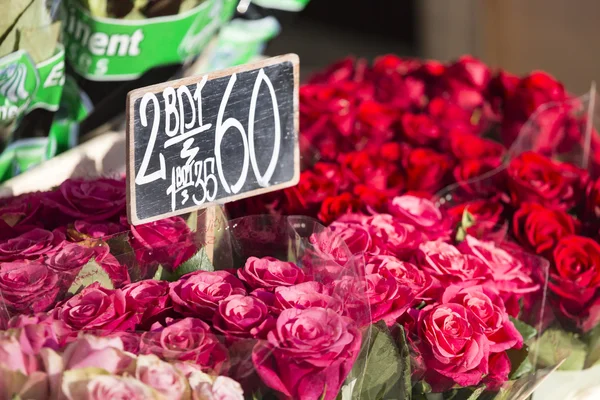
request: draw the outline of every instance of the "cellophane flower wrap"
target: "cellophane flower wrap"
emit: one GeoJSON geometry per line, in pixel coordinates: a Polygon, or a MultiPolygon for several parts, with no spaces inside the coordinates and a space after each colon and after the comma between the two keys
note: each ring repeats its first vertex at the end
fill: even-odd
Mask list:
{"type": "Polygon", "coordinates": [[[364,294],[363,257],[354,257],[342,240],[311,218],[252,217],[229,221],[221,213],[209,220],[203,212],[185,218],[175,217],[144,225],[129,226],[124,218],[124,181],[103,179],[94,181],[66,181],[58,190],[5,201],[2,212],[6,236],[0,245],[0,311],[4,330],[0,335],[1,355],[0,398],[64,399],[123,397],[127,398],[230,399],[282,397],[286,398],[335,399],[346,378],[367,349],[371,310],[364,294]],[[347,286],[355,289],[351,293],[341,289],[347,286]]]}

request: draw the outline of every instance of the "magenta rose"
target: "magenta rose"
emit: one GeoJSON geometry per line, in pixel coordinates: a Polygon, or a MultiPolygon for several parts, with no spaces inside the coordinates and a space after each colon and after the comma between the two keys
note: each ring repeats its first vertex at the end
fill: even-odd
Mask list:
{"type": "MultiPolygon", "coordinates": [[[[369,231],[372,237],[379,242],[378,246],[382,253],[391,254],[401,259],[409,259],[419,245],[425,238],[423,233],[413,225],[400,222],[389,214],[377,214],[367,221],[369,231]]],[[[371,254],[378,254],[372,251],[371,254]]]]}
{"type": "Polygon", "coordinates": [[[488,362],[490,353],[489,343],[480,325],[475,322],[476,318],[470,310],[459,304],[450,303],[426,307],[419,316],[420,337],[422,340],[420,348],[423,353],[427,369],[426,379],[435,392],[444,391],[457,384],[464,387],[478,385],[489,370],[488,362]]]}
{"type": "Polygon", "coordinates": [[[428,273],[419,268],[415,265],[411,263],[398,260],[396,257],[385,255],[378,255],[376,256],[370,256],[366,257],[365,272],[368,276],[368,274],[380,273],[381,271],[385,270],[397,280],[402,285],[410,287],[413,295],[419,297],[424,291],[428,289],[432,282],[431,278],[428,273]]]}
{"type": "Polygon", "coordinates": [[[37,227],[42,227],[43,220],[40,217],[40,212],[41,196],[37,194],[30,194],[25,196],[12,198],[7,204],[0,206],[0,240],[6,240],[37,227]]]}
{"type": "Polygon", "coordinates": [[[1,300],[8,309],[9,312],[26,313],[35,313],[47,310],[54,304],[59,291],[58,280],[58,276],[47,268],[48,267],[36,261],[26,261],[5,262],[0,265],[0,292],[1,300]]]}
{"type": "Polygon", "coordinates": [[[509,294],[521,295],[539,290],[539,285],[533,280],[530,266],[506,250],[497,246],[492,242],[481,241],[469,235],[467,235],[464,241],[460,243],[459,248],[463,253],[473,255],[485,263],[490,269],[497,288],[502,292],[509,294]]]}
{"type": "Polygon", "coordinates": [[[71,284],[72,280],[79,272],[84,265],[90,261],[95,254],[94,250],[88,247],[81,246],[75,243],[65,243],[58,251],[52,253],[46,258],[45,263],[51,271],[58,274],[59,278],[67,288],[71,284]]]}
{"type": "Polygon", "coordinates": [[[102,222],[118,216],[125,212],[126,199],[126,184],[125,180],[103,179],[90,180],[70,179],[62,183],[57,190],[49,194],[44,200],[48,205],[57,209],[69,219],[76,220],[80,219],[90,222],[102,222]]]}
{"type": "Polygon", "coordinates": [[[336,398],[343,383],[359,353],[361,344],[361,335],[350,319],[343,317],[331,310],[320,308],[310,308],[303,310],[293,308],[283,311],[277,320],[276,328],[268,333],[268,342],[258,342],[254,349],[252,357],[256,370],[266,385],[280,392],[287,397],[308,400],[332,400],[336,398]]]}
{"type": "Polygon", "coordinates": [[[181,217],[173,217],[137,226],[131,226],[131,232],[133,236],[131,240],[131,244],[134,249],[138,262],[148,265],[156,263],[171,270],[175,270],[178,266],[193,256],[197,251],[197,246],[194,244],[193,235],[186,223],[181,217]]]}
{"type": "Polygon", "coordinates": [[[378,251],[377,247],[367,229],[360,224],[355,222],[346,222],[338,220],[332,223],[328,228],[331,230],[343,240],[352,254],[356,254],[366,252],[373,252],[377,253],[378,251]]]}
{"type": "Polygon", "coordinates": [[[253,289],[259,288],[272,289],[279,286],[291,286],[303,282],[305,278],[303,271],[298,266],[291,262],[284,262],[272,257],[265,257],[261,258],[251,257],[247,259],[243,269],[238,270],[237,274],[240,279],[253,289]]]}
{"type": "Polygon", "coordinates": [[[8,240],[0,244],[0,262],[6,262],[18,260],[34,260],[39,259],[43,256],[52,254],[61,243],[65,240],[65,236],[58,231],[52,232],[37,228],[35,228],[30,231],[8,240]]]}
{"type": "Polygon", "coordinates": [[[218,372],[223,364],[228,358],[227,350],[210,331],[210,327],[204,322],[195,318],[186,318],[174,322],[165,327],[156,323],[152,330],[142,335],[140,346],[140,354],[154,354],[167,360],[190,361],[201,366],[206,370],[218,372]]]}
{"type": "Polygon", "coordinates": [[[129,331],[133,330],[138,320],[135,313],[127,310],[126,305],[125,297],[122,291],[117,289],[113,290],[104,288],[98,283],[93,283],[65,302],[57,306],[52,313],[53,317],[64,322],[70,328],[75,331],[100,331],[103,335],[117,331],[129,331]]]}
{"type": "Polygon", "coordinates": [[[451,232],[450,219],[444,217],[441,211],[429,200],[410,195],[404,195],[393,198],[388,207],[390,213],[401,222],[411,225],[425,234],[430,240],[443,239],[449,238],[451,232]]]}
{"type": "Polygon", "coordinates": [[[147,280],[143,280],[126,286],[122,290],[125,297],[126,307],[129,311],[135,312],[140,315],[140,324],[144,324],[150,321],[154,322],[153,318],[163,313],[170,311],[169,283],[165,281],[147,280]]]}
{"type": "Polygon", "coordinates": [[[215,330],[224,334],[228,339],[243,338],[257,338],[264,339],[269,330],[273,328],[275,320],[269,313],[267,305],[257,298],[252,296],[237,295],[233,295],[221,301],[212,321],[215,330]]]}
{"type": "Polygon", "coordinates": [[[110,249],[106,244],[101,246],[97,246],[93,248],[95,252],[95,260],[109,276],[113,284],[117,289],[131,282],[127,266],[125,265],[121,265],[115,256],[110,253],[110,249]]]}
{"type": "Polygon", "coordinates": [[[484,335],[486,336],[490,344],[490,352],[495,353],[514,348],[518,349],[522,347],[523,343],[523,339],[521,335],[510,320],[505,308],[504,302],[497,292],[492,288],[485,285],[470,286],[464,285],[454,285],[447,288],[442,297],[442,304],[455,303],[463,306],[470,311],[475,316],[475,320],[480,326],[484,335]]]}
{"type": "Polygon", "coordinates": [[[314,307],[320,307],[334,310],[341,314],[343,310],[343,305],[339,299],[333,296],[331,288],[315,281],[310,281],[287,287],[279,287],[275,289],[273,305],[279,311],[286,309],[293,308],[304,309],[314,307]]]}
{"type": "Polygon", "coordinates": [[[97,239],[101,239],[123,232],[127,231],[128,228],[120,223],[107,222],[103,221],[91,222],[83,220],[79,220],[74,223],[73,227],[80,236],[85,236],[97,239]]]}
{"type": "MultiPolygon", "coordinates": [[[[437,242],[426,242],[420,245],[417,255],[417,259],[418,265],[434,279],[433,286],[436,293],[440,289],[450,284],[462,282],[473,282],[477,281],[481,282],[491,278],[492,274],[488,265],[475,256],[468,254],[461,254],[457,248],[451,245],[439,241],[437,242]]],[[[436,298],[437,294],[430,294],[436,298]]]]}
{"type": "Polygon", "coordinates": [[[177,281],[171,283],[169,295],[173,303],[174,310],[182,315],[192,317],[201,318],[210,321],[218,307],[219,302],[232,295],[246,295],[246,291],[243,284],[233,275],[228,272],[222,271],[207,272],[205,271],[198,271],[185,275],[177,281]]]}

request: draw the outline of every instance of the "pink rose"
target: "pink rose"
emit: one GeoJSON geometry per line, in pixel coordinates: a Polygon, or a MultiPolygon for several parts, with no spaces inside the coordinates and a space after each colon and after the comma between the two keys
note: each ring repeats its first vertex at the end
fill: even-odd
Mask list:
{"type": "Polygon", "coordinates": [[[314,307],[320,307],[334,310],[339,313],[342,313],[343,305],[338,298],[332,296],[332,289],[318,282],[310,281],[298,284],[293,286],[276,288],[274,292],[274,307],[279,311],[292,308],[304,309],[314,307]]]}
{"type": "Polygon", "coordinates": [[[193,400],[244,400],[243,390],[239,383],[232,379],[224,376],[217,376],[213,382],[202,381],[194,385],[193,390],[193,400]]]}
{"type": "Polygon", "coordinates": [[[104,179],[89,180],[91,181],[69,179],[62,183],[57,190],[49,194],[44,200],[48,205],[57,209],[63,214],[70,219],[81,219],[90,222],[96,222],[105,221],[124,213],[126,202],[126,184],[124,180],[104,179]]]}
{"type": "Polygon", "coordinates": [[[68,344],[62,354],[62,362],[61,366],[63,371],[74,369],[93,367],[101,368],[107,371],[111,374],[120,374],[126,371],[134,361],[133,357],[124,352],[123,342],[118,338],[110,338],[98,337],[90,335],[83,335],[76,340],[68,344]]]}
{"type": "Polygon", "coordinates": [[[510,320],[505,308],[504,302],[496,291],[489,287],[484,285],[473,286],[461,285],[453,285],[446,289],[442,297],[442,303],[455,303],[463,306],[470,311],[475,316],[475,320],[480,326],[484,334],[490,343],[490,352],[495,353],[514,348],[518,349],[522,347],[523,343],[523,339],[521,335],[510,320]]]}
{"type": "Polygon", "coordinates": [[[398,260],[396,257],[385,255],[378,255],[366,257],[365,274],[372,274],[379,273],[385,270],[399,282],[399,284],[408,286],[414,296],[419,297],[432,283],[431,278],[427,273],[411,263],[398,260]]]}
{"type": "Polygon", "coordinates": [[[169,218],[137,226],[131,226],[131,232],[133,236],[131,240],[131,244],[136,254],[136,259],[142,264],[151,265],[155,263],[174,271],[178,266],[193,256],[198,250],[194,242],[192,233],[184,220],[180,217],[169,218]]]}
{"type": "Polygon", "coordinates": [[[269,313],[268,306],[256,297],[240,295],[232,295],[220,302],[217,311],[214,315],[212,322],[215,330],[224,334],[228,339],[243,338],[259,338],[264,339],[267,333],[274,325],[274,319],[269,313]]]}
{"type": "Polygon", "coordinates": [[[35,228],[30,231],[8,240],[0,244],[0,262],[6,262],[18,260],[34,260],[39,259],[44,255],[52,254],[56,249],[65,239],[64,235],[56,231],[52,232],[37,228],[35,228]]]}
{"type": "Polygon", "coordinates": [[[0,265],[0,293],[2,301],[7,308],[9,312],[26,313],[35,313],[47,310],[55,301],[60,289],[57,284],[58,280],[58,276],[41,263],[26,260],[18,262],[5,262],[0,265]]]}
{"type": "Polygon", "coordinates": [[[27,349],[22,347],[17,335],[7,332],[3,332],[0,335],[0,367],[3,367],[10,371],[17,371],[27,375],[40,370],[40,364],[35,354],[27,349]]]}
{"type": "Polygon", "coordinates": [[[65,302],[57,306],[52,313],[53,317],[64,322],[67,326],[75,331],[85,330],[88,331],[100,331],[104,334],[116,331],[128,331],[133,330],[137,322],[137,318],[135,313],[126,309],[126,303],[124,293],[120,290],[112,290],[101,287],[99,283],[93,283],[65,302]]]}
{"type": "Polygon", "coordinates": [[[428,371],[426,379],[435,392],[447,390],[455,384],[462,386],[474,386],[480,383],[482,379],[489,371],[489,343],[479,324],[472,321],[477,320],[470,310],[461,305],[450,303],[425,308],[419,316],[420,336],[422,340],[421,346],[428,371]]]}
{"type": "Polygon", "coordinates": [[[173,303],[174,310],[182,315],[192,317],[202,318],[210,321],[218,307],[218,303],[222,300],[232,295],[246,295],[246,291],[243,284],[233,275],[224,271],[205,272],[207,271],[197,271],[184,276],[177,281],[171,283],[169,295],[173,303]]]}
{"type": "Polygon", "coordinates": [[[153,398],[154,394],[151,388],[145,385],[138,380],[132,377],[124,377],[108,375],[96,375],[83,384],[78,384],[78,380],[71,385],[63,385],[63,391],[64,395],[67,400],[77,400],[81,399],[92,400],[119,399],[138,400],[144,400],[153,398]]]}
{"type": "Polygon", "coordinates": [[[445,219],[442,213],[431,201],[418,197],[410,195],[404,195],[393,198],[389,205],[389,212],[401,222],[412,225],[426,235],[431,240],[444,239],[449,237],[451,230],[449,217],[445,219]]]}
{"type": "Polygon", "coordinates": [[[253,289],[259,288],[272,289],[279,286],[291,286],[303,282],[305,277],[303,272],[298,266],[291,262],[284,262],[272,257],[265,257],[261,258],[251,257],[247,259],[243,269],[238,269],[238,277],[253,289]]]}
{"type": "Polygon", "coordinates": [[[341,316],[331,310],[320,308],[309,308],[304,310],[294,309],[284,310],[278,318],[276,328],[269,333],[267,342],[258,342],[254,349],[252,357],[256,370],[266,385],[291,398],[310,400],[331,400],[335,399],[346,377],[352,368],[360,350],[361,335],[349,319],[341,316]]]}
{"type": "Polygon", "coordinates": [[[148,280],[145,280],[130,284],[123,288],[123,293],[125,297],[126,304],[126,308],[130,311],[140,314],[140,324],[143,325],[153,319],[154,317],[171,309],[169,294],[169,283],[165,281],[148,280]]]}
{"type": "Polygon", "coordinates": [[[367,224],[372,237],[376,238],[381,244],[378,246],[388,253],[392,254],[402,259],[408,259],[414,252],[418,246],[424,239],[424,234],[413,225],[400,222],[389,214],[378,214],[368,220],[367,224]]]}
{"type": "Polygon", "coordinates": [[[169,363],[161,360],[154,355],[142,355],[137,357],[135,375],[138,380],[148,386],[151,387],[167,398],[172,399],[184,399],[188,388],[187,381],[184,376],[176,367],[169,363]]]}
{"type": "Polygon", "coordinates": [[[19,315],[11,318],[8,324],[8,328],[18,328],[20,331],[20,339],[21,343],[27,343],[27,347],[31,348],[32,354],[38,354],[41,348],[49,348],[56,350],[63,347],[70,333],[70,331],[62,321],[56,320],[46,313],[39,313],[34,315],[19,315]]]}
{"type": "Polygon", "coordinates": [[[194,318],[185,318],[170,324],[166,328],[156,323],[151,331],[143,334],[140,343],[140,354],[155,354],[167,360],[190,361],[200,365],[205,369],[218,371],[228,357],[227,350],[210,331],[210,327],[201,320],[194,318]]]}

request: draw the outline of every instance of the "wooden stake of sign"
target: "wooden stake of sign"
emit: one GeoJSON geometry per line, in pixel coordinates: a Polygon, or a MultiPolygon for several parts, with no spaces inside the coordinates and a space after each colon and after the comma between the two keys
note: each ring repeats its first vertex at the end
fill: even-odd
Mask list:
{"type": "Polygon", "coordinates": [[[300,175],[298,135],[299,127],[299,61],[297,55],[291,54],[196,77],[192,77],[134,90],[127,95],[127,197],[129,221],[135,225],[141,224],[296,185],[300,175]]]}

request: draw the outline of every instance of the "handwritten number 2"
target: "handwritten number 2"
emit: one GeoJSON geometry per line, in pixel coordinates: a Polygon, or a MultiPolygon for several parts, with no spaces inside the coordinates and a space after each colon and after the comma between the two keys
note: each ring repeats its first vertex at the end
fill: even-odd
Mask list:
{"type": "Polygon", "coordinates": [[[148,143],[142,161],[141,165],[135,180],[136,185],[142,185],[153,182],[159,179],[166,179],[166,172],[165,159],[162,153],[159,156],[160,169],[147,175],[146,174],[157,136],[158,132],[160,116],[160,112],[158,100],[154,94],[150,93],[146,93],[143,97],[140,104],[140,117],[142,126],[147,127],[148,123],[146,111],[148,103],[152,100],[154,113],[154,119],[148,143]]]}

